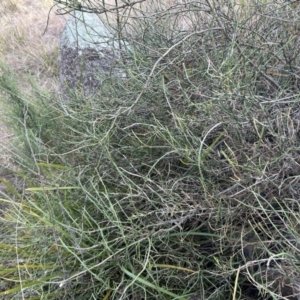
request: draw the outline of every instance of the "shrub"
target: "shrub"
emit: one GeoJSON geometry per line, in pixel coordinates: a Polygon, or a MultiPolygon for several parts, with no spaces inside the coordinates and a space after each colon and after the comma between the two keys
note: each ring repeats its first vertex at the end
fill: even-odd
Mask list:
{"type": "Polygon", "coordinates": [[[122,24],[122,18],[118,19],[119,34],[130,40],[130,51],[122,58],[127,75],[121,82],[106,77],[97,95],[88,99],[74,98],[68,105],[39,91],[35,99],[25,100],[16,86],[6,84],[13,81],[8,71],[2,74],[1,85],[4,91],[3,98],[13,105],[11,121],[15,119],[18,150],[12,153],[18,176],[25,180],[24,187],[16,187],[3,180],[8,190],[1,200],[7,204],[1,219],[4,233],[0,245],[3,277],[0,295],[33,299],[47,298],[84,299],[278,299],[297,299],[299,270],[299,228],[298,223],[299,201],[299,117],[297,65],[299,61],[298,51],[297,14],[288,5],[269,3],[232,5],[226,1],[193,1],[160,10],[153,5],[153,12],[134,9],[136,16],[122,24]]]}

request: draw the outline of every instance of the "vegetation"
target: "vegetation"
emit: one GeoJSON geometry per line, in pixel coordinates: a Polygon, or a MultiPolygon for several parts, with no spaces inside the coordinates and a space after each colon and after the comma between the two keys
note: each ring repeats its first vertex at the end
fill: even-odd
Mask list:
{"type": "MultiPolygon", "coordinates": [[[[75,95],[71,103],[64,103],[58,95],[33,83],[27,97],[19,80],[19,75],[2,63],[0,80],[1,98],[6,108],[5,120],[15,136],[10,145],[3,144],[3,151],[9,154],[10,160],[3,170],[2,182],[5,187],[1,192],[0,293],[2,299],[170,299],[206,300],[245,299],[298,299],[300,291],[299,270],[300,117],[299,96],[299,7],[288,3],[260,1],[174,1],[169,3],[151,0],[134,6],[115,10],[107,16],[121,38],[127,40],[130,46],[121,58],[127,76],[120,80],[106,76],[98,94],[85,100],[75,95]],[[8,180],[6,174],[14,177],[14,181],[8,180]]],[[[60,12],[69,11],[73,7],[61,7],[60,12]]],[[[86,10],[95,8],[91,0],[86,10]]]]}

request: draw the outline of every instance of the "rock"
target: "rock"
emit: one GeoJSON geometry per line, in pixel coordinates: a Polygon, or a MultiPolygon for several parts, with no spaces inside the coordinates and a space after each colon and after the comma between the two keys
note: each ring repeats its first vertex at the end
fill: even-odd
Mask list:
{"type": "Polygon", "coordinates": [[[121,55],[121,51],[126,48],[126,42],[117,40],[114,30],[102,22],[98,16],[94,14],[75,11],[69,18],[66,23],[65,27],[61,36],[59,54],[59,77],[62,99],[69,102],[71,96],[78,92],[85,97],[91,96],[98,91],[101,85],[101,81],[109,76],[113,77],[120,78],[125,76],[124,67],[122,70],[121,55]]]}

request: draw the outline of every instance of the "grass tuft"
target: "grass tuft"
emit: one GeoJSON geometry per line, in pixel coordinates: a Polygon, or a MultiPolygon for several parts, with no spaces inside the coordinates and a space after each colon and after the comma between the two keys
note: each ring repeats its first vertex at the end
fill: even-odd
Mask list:
{"type": "MultiPolygon", "coordinates": [[[[6,299],[183,299],[193,300],[232,299],[296,299],[299,292],[299,100],[298,69],[299,65],[297,11],[285,3],[255,2],[243,1],[235,4],[221,0],[162,3],[152,0],[150,6],[133,6],[127,20],[128,10],[119,11],[119,35],[130,41],[130,48],[123,59],[126,76],[119,81],[106,75],[96,95],[83,100],[75,91],[71,103],[64,103],[62,99],[32,81],[31,90],[26,94],[18,82],[20,75],[1,63],[1,100],[6,108],[6,120],[15,137],[9,145],[3,145],[11,160],[5,171],[16,179],[16,185],[4,175],[0,180],[5,187],[1,192],[0,295],[6,299]]],[[[43,59],[44,65],[53,66],[53,60],[43,59]]]]}

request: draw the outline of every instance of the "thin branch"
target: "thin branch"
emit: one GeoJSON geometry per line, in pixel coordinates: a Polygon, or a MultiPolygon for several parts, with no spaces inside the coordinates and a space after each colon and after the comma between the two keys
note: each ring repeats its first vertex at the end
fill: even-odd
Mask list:
{"type": "Polygon", "coordinates": [[[127,2],[127,3],[121,6],[118,6],[114,8],[108,9],[103,6],[99,5],[101,8],[102,9],[92,8],[91,8],[87,6],[83,6],[79,3],[74,3],[75,4],[77,4],[73,6],[69,4],[73,4],[73,3],[69,3],[64,1],[57,0],[53,0],[58,4],[62,4],[65,5],[65,8],[59,9],[57,14],[59,15],[63,15],[68,14],[73,11],[76,10],[83,12],[90,13],[102,14],[104,13],[117,11],[117,12],[121,9],[134,6],[136,4],[137,4],[147,1],[145,0],[140,0],[130,3],[127,2]],[[68,8],[69,8],[69,10],[62,12],[59,11],[66,10],[68,8]]]}

